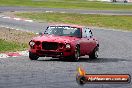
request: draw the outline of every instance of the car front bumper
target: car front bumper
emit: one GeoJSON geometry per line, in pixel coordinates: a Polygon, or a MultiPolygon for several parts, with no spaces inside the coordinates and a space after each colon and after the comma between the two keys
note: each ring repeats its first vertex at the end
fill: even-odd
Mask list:
{"type": "Polygon", "coordinates": [[[31,52],[36,55],[40,57],[65,57],[74,55],[74,52],[71,50],[60,51],[52,50],[29,50],[29,52],[31,52]]]}

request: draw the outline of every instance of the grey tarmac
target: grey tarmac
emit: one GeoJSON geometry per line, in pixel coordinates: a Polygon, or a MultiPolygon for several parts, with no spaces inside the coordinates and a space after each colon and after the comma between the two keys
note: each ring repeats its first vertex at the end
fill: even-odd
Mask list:
{"type": "MultiPolygon", "coordinates": [[[[81,66],[86,70],[88,74],[128,74],[132,75],[132,46],[132,32],[127,32],[108,30],[102,30],[99,28],[95,28],[93,29],[94,37],[95,35],[98,39],[100,43],[100,52],[99,59],[93,60],[88,59],[88,56],[82,57],[81,58],[78,62],[72,62],[65,60],[60,60],[56,58],[51,58],[43,57],[36,61],[30,61],[28,57],[24,56],[19,57],[1,58],[0,61],[0,88],[132,88],[132,83],[128,84],[87,84],[83,86],[78,85],[76,82],[76,78],[77,66],[81,66]]],[[[0,18],[0,25],[5,26],[17,28],[22,30],[26,30],[34,32],[39,32],[46,28],[47,23],[43,23],[33,22],[32,23],[28,22],[14,20],[10,19],[6,19],[0,18]]]]}
{"type": "Polygon", "coordinates": [[[0,6],[0,12],[12,12],[17,11],[21,12],[25,11],[28,12],[26,11],[37,12],[55,12],[68,13],[72,13],[87,14],[96,14],[111,15],[132,15],[132,11],[130,10],[88,10],[74,9],[69,9],[55,8],[44,8],[40,7],[42,8],[35,7],[37,8],[33,7],[29,7],[15,6],[0,6]]]}
{"type": "Polygon", "coordinates": [[[56,58],[49,58],[43,57],[38,59],[40,60],[36,61],[32,61],[28,59],[30,58],[24,56],[20,57],[16,57],[4,58],[0,59],[0,88],[131,88],[132,84],[87,84],[83,86],[78,85],[76,82],[76,71],[78,66],[82,66],[89,74],[128,74],[132,75],[132,69],[131,71],[132,63],[132,36],[132,32],[122,32],[118,31],[106,30],[94,29],[96,30],[93,30],[94,35],[99,39],[100,43],[100,52],[99,59],[95,60],[90,60],[89,61],[88,56],[82,57],[81,58],[78,62],[72,62],[65,60],[60,60],[56,58]]]}

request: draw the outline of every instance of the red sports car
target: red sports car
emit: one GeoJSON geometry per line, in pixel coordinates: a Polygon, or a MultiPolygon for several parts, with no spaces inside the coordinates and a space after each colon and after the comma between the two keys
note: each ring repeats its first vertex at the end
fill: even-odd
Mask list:
{"type": "Polygon", "coordinates": [[[40,57],[54,57],[63,58],[68,57],[73,60],[75,61],[79,60],[80,56],[89,55],[89,58],[94,59],[96,59],[98,57],[99,43],[95,37],[94,37],[90,28],[82,26],[72,25],[66,25],[62,24],[64,25],[52,25],[48,26],[46,30],[37,37],[33,38],[29,43],[30,47],[29,54],[29,58],[32,60],[36,60],[40,57]]]}

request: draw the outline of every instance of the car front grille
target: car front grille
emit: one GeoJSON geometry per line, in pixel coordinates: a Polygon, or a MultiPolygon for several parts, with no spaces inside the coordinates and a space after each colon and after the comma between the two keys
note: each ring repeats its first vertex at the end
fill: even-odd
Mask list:
{"type": "Polygon", "coordinates": [[[42,42],[42,49],[47,50],[56,50],[58,47],[58,43],[54,42],[42,42]]]}

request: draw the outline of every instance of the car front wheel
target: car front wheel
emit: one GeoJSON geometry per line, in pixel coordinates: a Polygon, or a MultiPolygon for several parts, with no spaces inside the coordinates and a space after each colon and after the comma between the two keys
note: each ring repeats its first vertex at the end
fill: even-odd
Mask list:
{"type": "Polygon", "coordinates": [[[37,60],[39,57],[36,55],[30,52],[29,53],[29,59],[32,60],[37,60]]]}
{"type": "Polygon", "coordinates": [[[90,59],[97,59],[98,57],[99,47],[97,46],[89,56],[90,59]]]}

